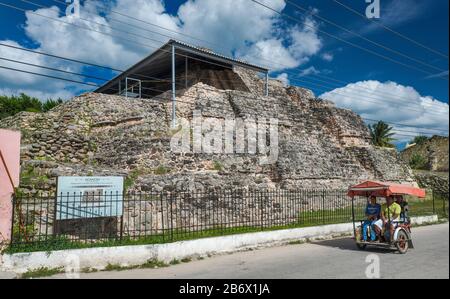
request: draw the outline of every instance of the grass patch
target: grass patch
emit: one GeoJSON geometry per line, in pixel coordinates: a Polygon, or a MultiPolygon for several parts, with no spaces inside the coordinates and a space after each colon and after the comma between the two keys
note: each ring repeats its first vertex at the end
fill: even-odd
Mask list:
{"type": "Polygon", "coordinates": [[[180,261],[183,263],[188,263],[192,261],[192,258],[184,258],[180,261]]]}
{"type": "Polygon", "coordinates": [[[169,173],[170,171],[171,170],[166,167],[161,165],[162,166],[160,166],[154,170],[154,174],[159,175],[164,175],[169,173]]]}
{"type": "Polygon", "coordinates": [[[295,241],[292,241],[287,244],[291,245],[299,245],[304,244],[307,242],[304,240],[299,240],[295,241]]]}
{"type": "Polygon", "coordinates": [[[162,261],[161,261],[154,259],[150,259],[152,260],[149,260],[144,264],[139,267],[140,268],[144,268],[142,269],[149,268],[161,268],[170,266],[162,261]]]}
{"type": "Polygon", "coordinates": [[[213,166],[213,170],[218,171],[222,171],[223,169],[223,165],[218,161],[214,161],[213,166]]]}
{"type": "Polygon", "coordinates": [[[19,277],[22,279],[28,279],[44,277],[52,276],[57,274],[64,273],[64,269],[60,268],[57,268],[51,269],[44,267],[42,267],[37,269],[28,271],[24,273],[19,277]]]}
{"type": "Polygon", "coordinates": [[[103,271],[123,271],[130,270],[138,268],[138,266],[123,266],[116,264],[108,264],[103,271]]]}
{"type": "Polygon", "coordinates": [[[128,174],[124,181],[124,187],[125,191],[129,190],[134,184],[136,180],[139,176],[143,174],[143,171],[139,169],[135,169],[128,174]]]}
{"type": "Polygon", "coordinates": [[[433,200],[429,198],[424,199],[426,200],[412,199],[408,200],[409,208],[409,216],[413,217],[418,216],[425,216],[430,215],[437,214],[439,218],[449,217],[447,216],[448,209],[448,200],[440,197],[436,197],[433,204],[433,200]],[[433,206],[434,204],[434,212],[433,210],[433,206]]]}
{"type": "Polygon", "coordinates": [[[172,265],[176,265],[181,263],[181,261],[177,259],[174,259],[168,264],[172,265]]]}

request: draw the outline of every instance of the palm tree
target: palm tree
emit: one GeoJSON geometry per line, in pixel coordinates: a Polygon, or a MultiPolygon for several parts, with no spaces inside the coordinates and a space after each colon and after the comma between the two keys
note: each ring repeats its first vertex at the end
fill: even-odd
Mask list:
{"type": "Polygon", "coordinates": [[[384,147],[393,148],[396,146],[391,142],[395,140],[395,139],[391,137],[396,133],[392,132],[393,128],[386,123],[382,121],[379,121],[379,122],[373,125],[369,125],[370,132],[373,144],[376,146],[384,147]]]}

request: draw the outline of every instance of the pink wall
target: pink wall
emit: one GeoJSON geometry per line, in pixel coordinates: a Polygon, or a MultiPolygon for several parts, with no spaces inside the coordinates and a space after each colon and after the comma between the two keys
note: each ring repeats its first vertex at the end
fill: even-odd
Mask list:
{"type": "MultiPolygon", "coordinates": [[[[19,186],[20,166],[20,141],[21,137],[20,132],[6,130],[0,129],[0,149],[4,158],[15,187],[19,186]]],[[[10,239],[11,233],[12,207],[11,198],[14,191],[2,161],[0,160],[0,243],[10,239]]]]}

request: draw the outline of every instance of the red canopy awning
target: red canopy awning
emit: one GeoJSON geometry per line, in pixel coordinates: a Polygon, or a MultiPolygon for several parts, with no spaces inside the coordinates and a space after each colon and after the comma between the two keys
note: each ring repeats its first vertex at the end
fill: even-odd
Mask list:
{"type": "Polygon", "coordinates": [[[419,188],[407,185],[388,183],[372,181],[366,181],[357,185],[350,187],[348,191],[348,196],[352,197],[357,196],[367,196],[374,195],[378,197],[383,197],[395,195],[408,195],[415,196],[421,198],[425,198],[426,193],[424,189],[419,188]]]}

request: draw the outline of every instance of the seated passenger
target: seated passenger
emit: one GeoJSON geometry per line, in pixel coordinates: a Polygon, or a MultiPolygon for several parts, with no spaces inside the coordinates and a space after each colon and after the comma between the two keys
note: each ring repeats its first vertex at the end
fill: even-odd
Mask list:
{"type": "Polygon", "coordinates": [[[396,198],[396,203],[400,205],[401,209],[400,220],[403,222],[409,222],[408,214],[409,208],[408,203],[404,198],[402,195],[397,195],[396,198]]]}
{"type": "Polygon", "coordinates": [[[374,224],[380,217],[381,207],[381,205],[377,203],[377,201],[376,196],[371,196],[365,211],[367,218],[363,225],[363,241],[367,241],[368,231],[367,231],[370,226],[370,235],[371,241],[375,241],[378,233],[379,232],[375,229],[374,224]]]}
{"type": "Polygon", "coordinates": [[[390,241],[392,244],[394,232],[397,227],[400,220],[401,208],[399,204],[395,202],[393,197],[391,196],[390,196],[386,198],[386,204],[382,206],[381,217],[382,221],[385,226],[386,230],[389,231],[390,241]]]}

